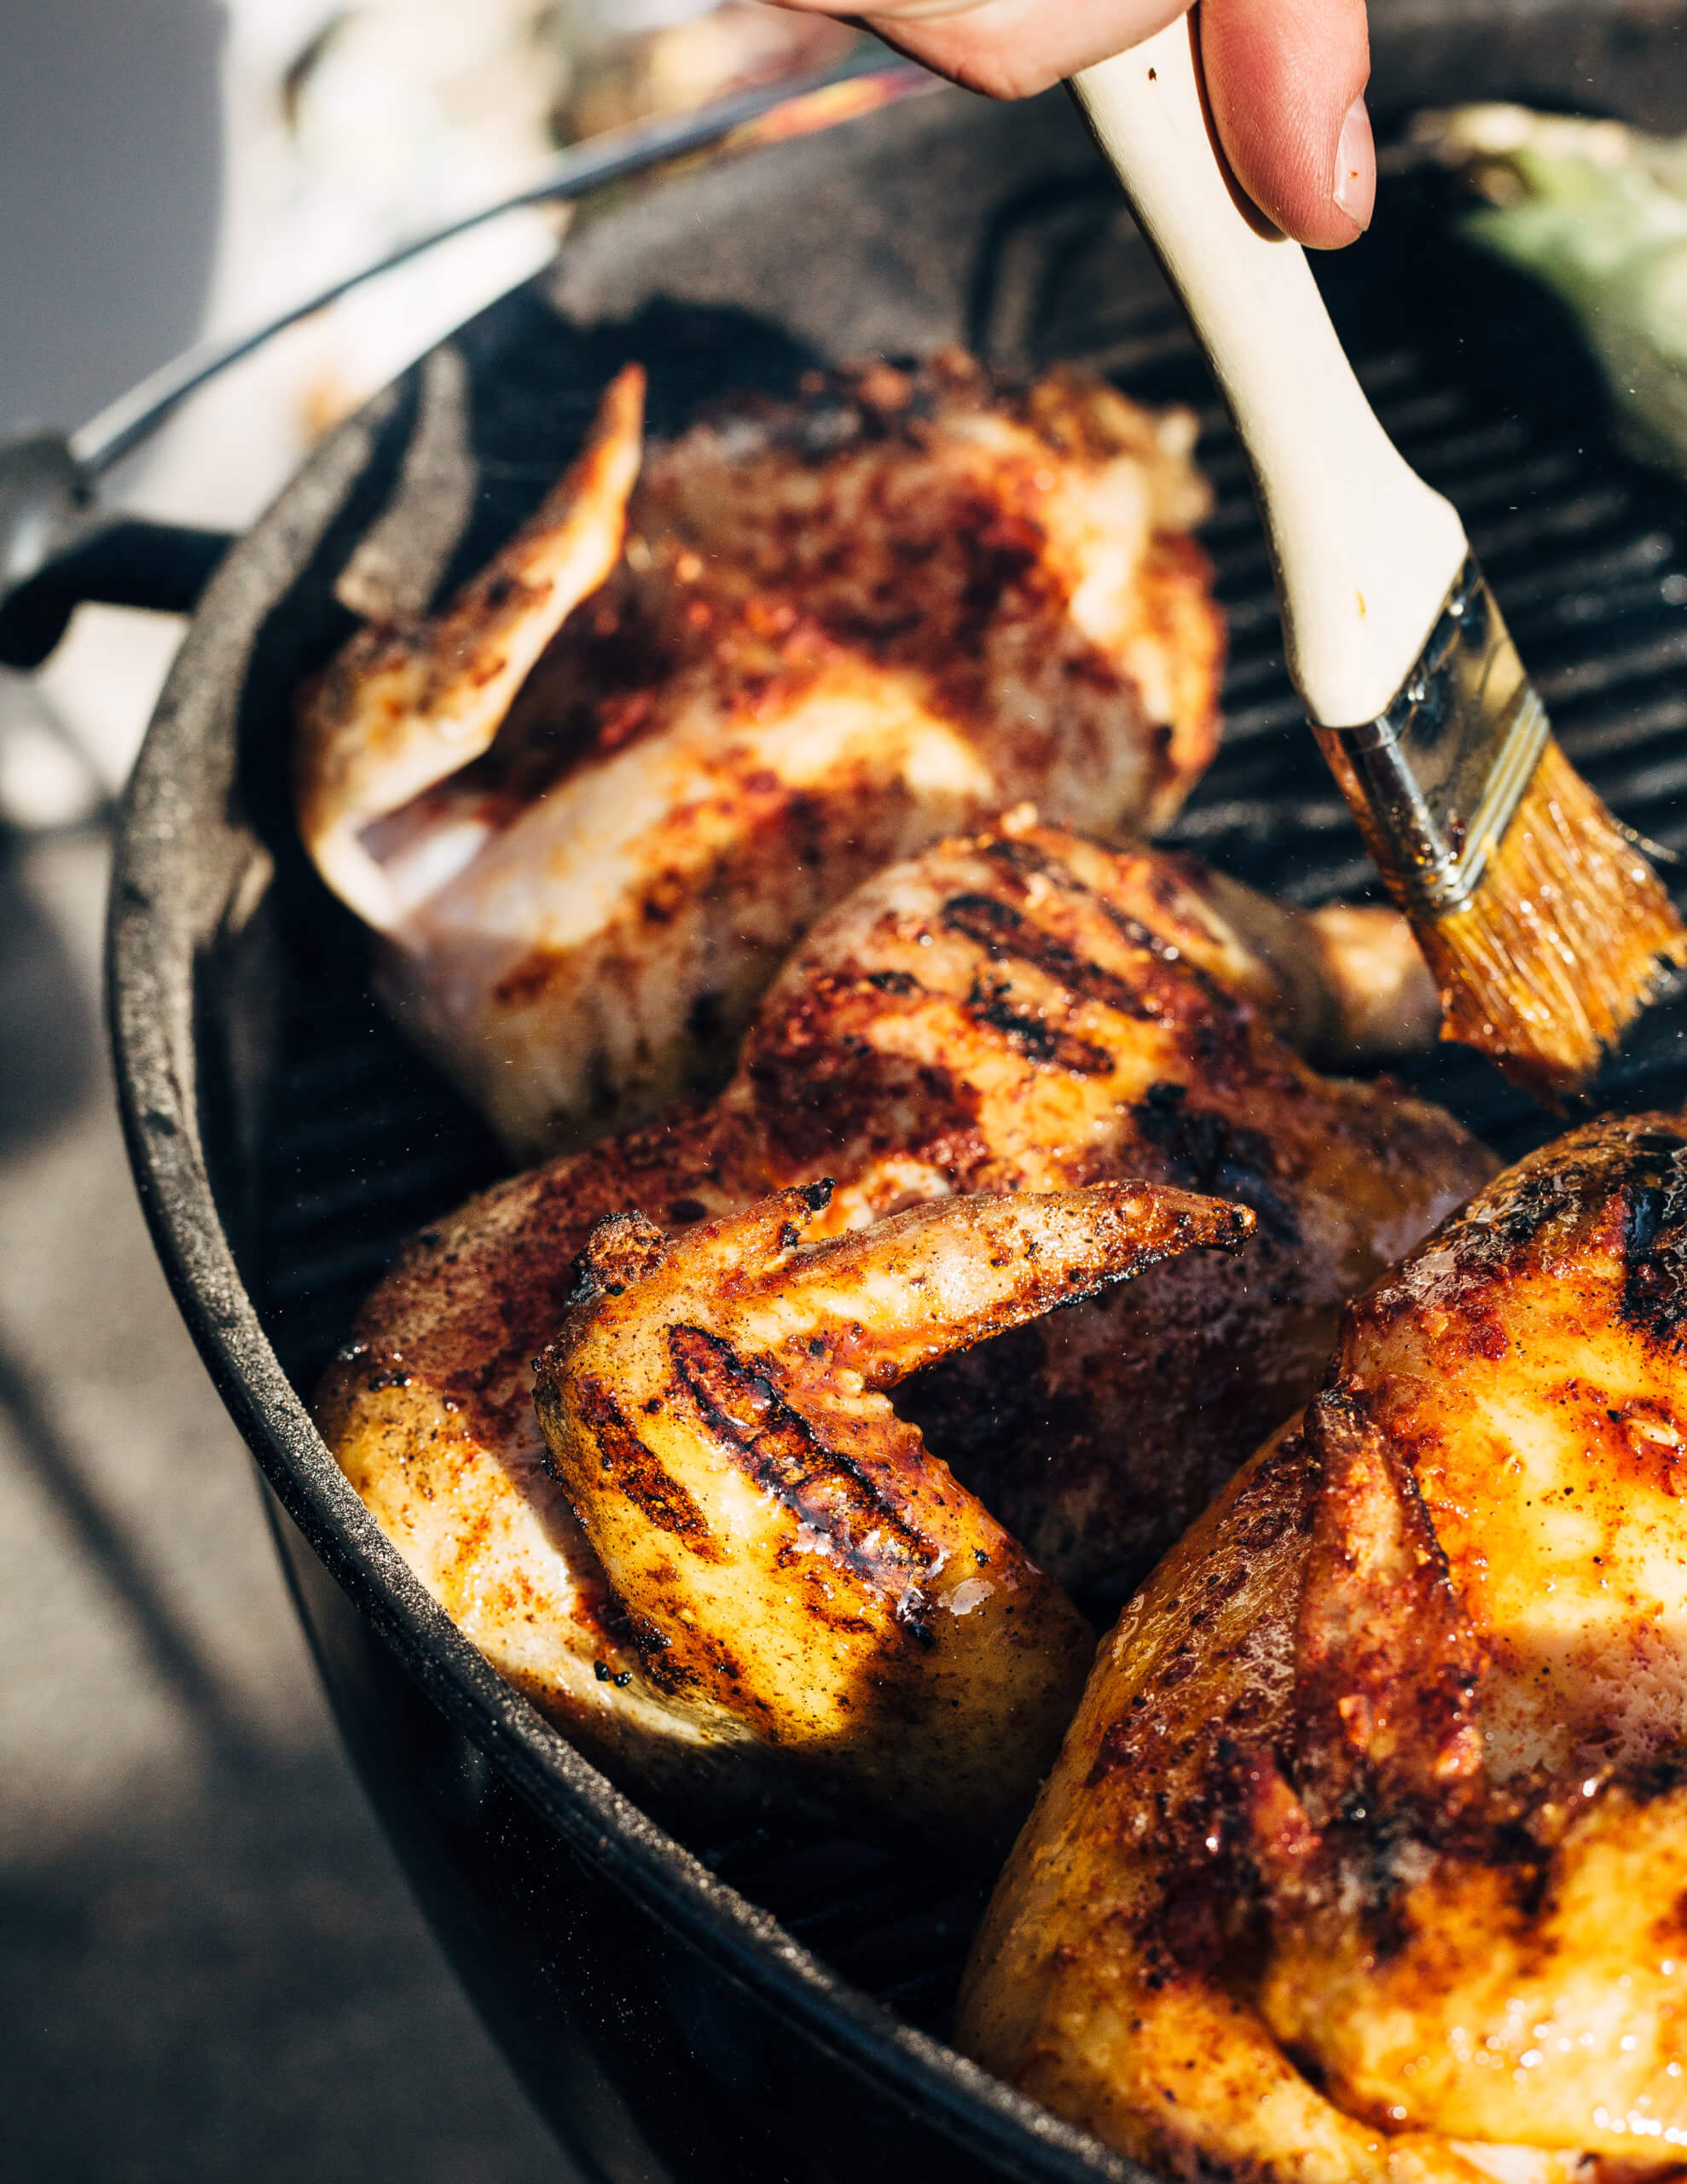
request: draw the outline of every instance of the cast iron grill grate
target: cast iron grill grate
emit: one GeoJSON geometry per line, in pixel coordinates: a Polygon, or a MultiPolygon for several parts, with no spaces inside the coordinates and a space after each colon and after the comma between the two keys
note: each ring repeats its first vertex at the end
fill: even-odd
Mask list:
{"type": "MultiPolygon", "coordinates": [[[[1687,490],[1627,464],[1603,433],[1588,368],[1568,328],[1522,287],[1446,251],[1435,186],[1408,178],[1385,197],[1380,246],[1325,269],[1332,308],[1382,419],[1411,461],[1457,503],[1568,753],[1626,822],[1670,851],[1687,848],[1687,490]],[[1413,320],[1416,299],[1432,292],[1447,298],[1446,315],[1426,326],[1413,320]]],[[[1011,241],[1032,341],[1002,333],[988,295],[974,333],[978,347],[1024,363],[1087,358],[1139,399],[1191,403],[1203,421],[1199,456],[1217,494],[1205,537],[1232,635],[1223,748],[1169,838],[1253,883],[1305,903],[1364,894],[1373,877],[1357,834],[1315,751],[1284,671],[1266,553],[1240,453],[1168,299],[1108,319],[1109,259],[1132,242],[1103,192],[1038,205],[1011,241]]],[[[403,1237],[496,1176],[500,1164],[484,1130],[391,1030],[368,995],[362,953],[318,902],[287,935],[295,967],[255,1240],[259,1304],[286,1368],[306,1391],[403,1237]]],[[[762,1829],[691,1848],[845,1976],[920,2023],[942,2030],[982,1896],[944,1869],[866,1845],[762,1829]]],[[[1558,1126],[1477,1058],[1451,1048],[1401,1072],[1511,1158],[1558,1126]]],[[[1655,1008],[1596,1090],[1604,1106],[1678,1105],[1684,1089],[1687,1000],[1655,1008]]]]}

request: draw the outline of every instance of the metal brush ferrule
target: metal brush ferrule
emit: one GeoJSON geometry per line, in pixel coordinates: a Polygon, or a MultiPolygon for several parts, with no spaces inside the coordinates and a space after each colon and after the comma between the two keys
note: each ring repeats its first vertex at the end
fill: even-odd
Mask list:
{"type": "Polygon", "coordinates": [[[1550,731],[1549,717],[1527,676],[1475,560],[1467,557],[1413,670],[1384,714],[1353,729],[1314,728],[1317,738],[1383,874],[1408,909],[1440,917],[1465,906],[1474,894],[1528,788],[1550,731]]]}

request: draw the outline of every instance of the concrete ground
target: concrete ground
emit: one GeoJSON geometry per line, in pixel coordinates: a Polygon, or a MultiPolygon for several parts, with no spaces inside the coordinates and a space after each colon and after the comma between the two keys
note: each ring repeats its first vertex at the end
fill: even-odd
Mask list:
{"type": "Polygon", "coordinates": [[[0,844],[0,2172],[14,2184],[535,2184],[571,2174],[458,1992],[419,1918],[342,1756],[281,1587],[247,1461],[176,1315],[136,1208],[119,1136],[100,1024],[97,961],[107,853],[103,834],[95,828],[0,844]]]}

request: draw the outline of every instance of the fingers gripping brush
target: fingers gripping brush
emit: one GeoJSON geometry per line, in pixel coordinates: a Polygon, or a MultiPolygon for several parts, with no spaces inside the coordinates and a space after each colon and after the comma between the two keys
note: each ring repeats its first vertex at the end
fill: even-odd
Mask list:
{"type": "Polygon", "coordinates": [[[1687,933],[1654,873],[1562,754],[1451,505],[1415,474],[1383,433],[1343,353],[1301,251],[1248,205],[1219,148],[1200,79],[1194,13],[1145,44],[1074,78],[1073,91],[1184,307],[1234,419],[1252,471],[1272,552],[1290,675],[1389,891],[1410,918],[1441,990],[1444,1036],[1478,1047],[1533,1091],[1552,1099],[1580,1085],[1657,986],[1665,964],[1687,961],[1687,933]]]}

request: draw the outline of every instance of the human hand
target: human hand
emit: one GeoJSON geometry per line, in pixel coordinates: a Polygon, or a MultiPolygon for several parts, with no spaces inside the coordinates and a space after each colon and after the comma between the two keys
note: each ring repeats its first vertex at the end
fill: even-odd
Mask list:
{"type": "MultiPolygon", "coordinates": [[[[1202,0],[1199,33],[1209,97],[1224,150],[1240,183],[1272,221],[1296,240],[1313,247],[1338,248],[1354,240],[1370,223],[1375,189],[1375,151],[1362,93],[1370,71],[1365,0],[1202,0]]],[[[909,56],[971,89],[1002,100],[1029,96],[1151,35],[1182,14],[1188,0],[872,0],[864,11],[855,0],[774,0],[791,9],[853,19],[909,56]]]]}

